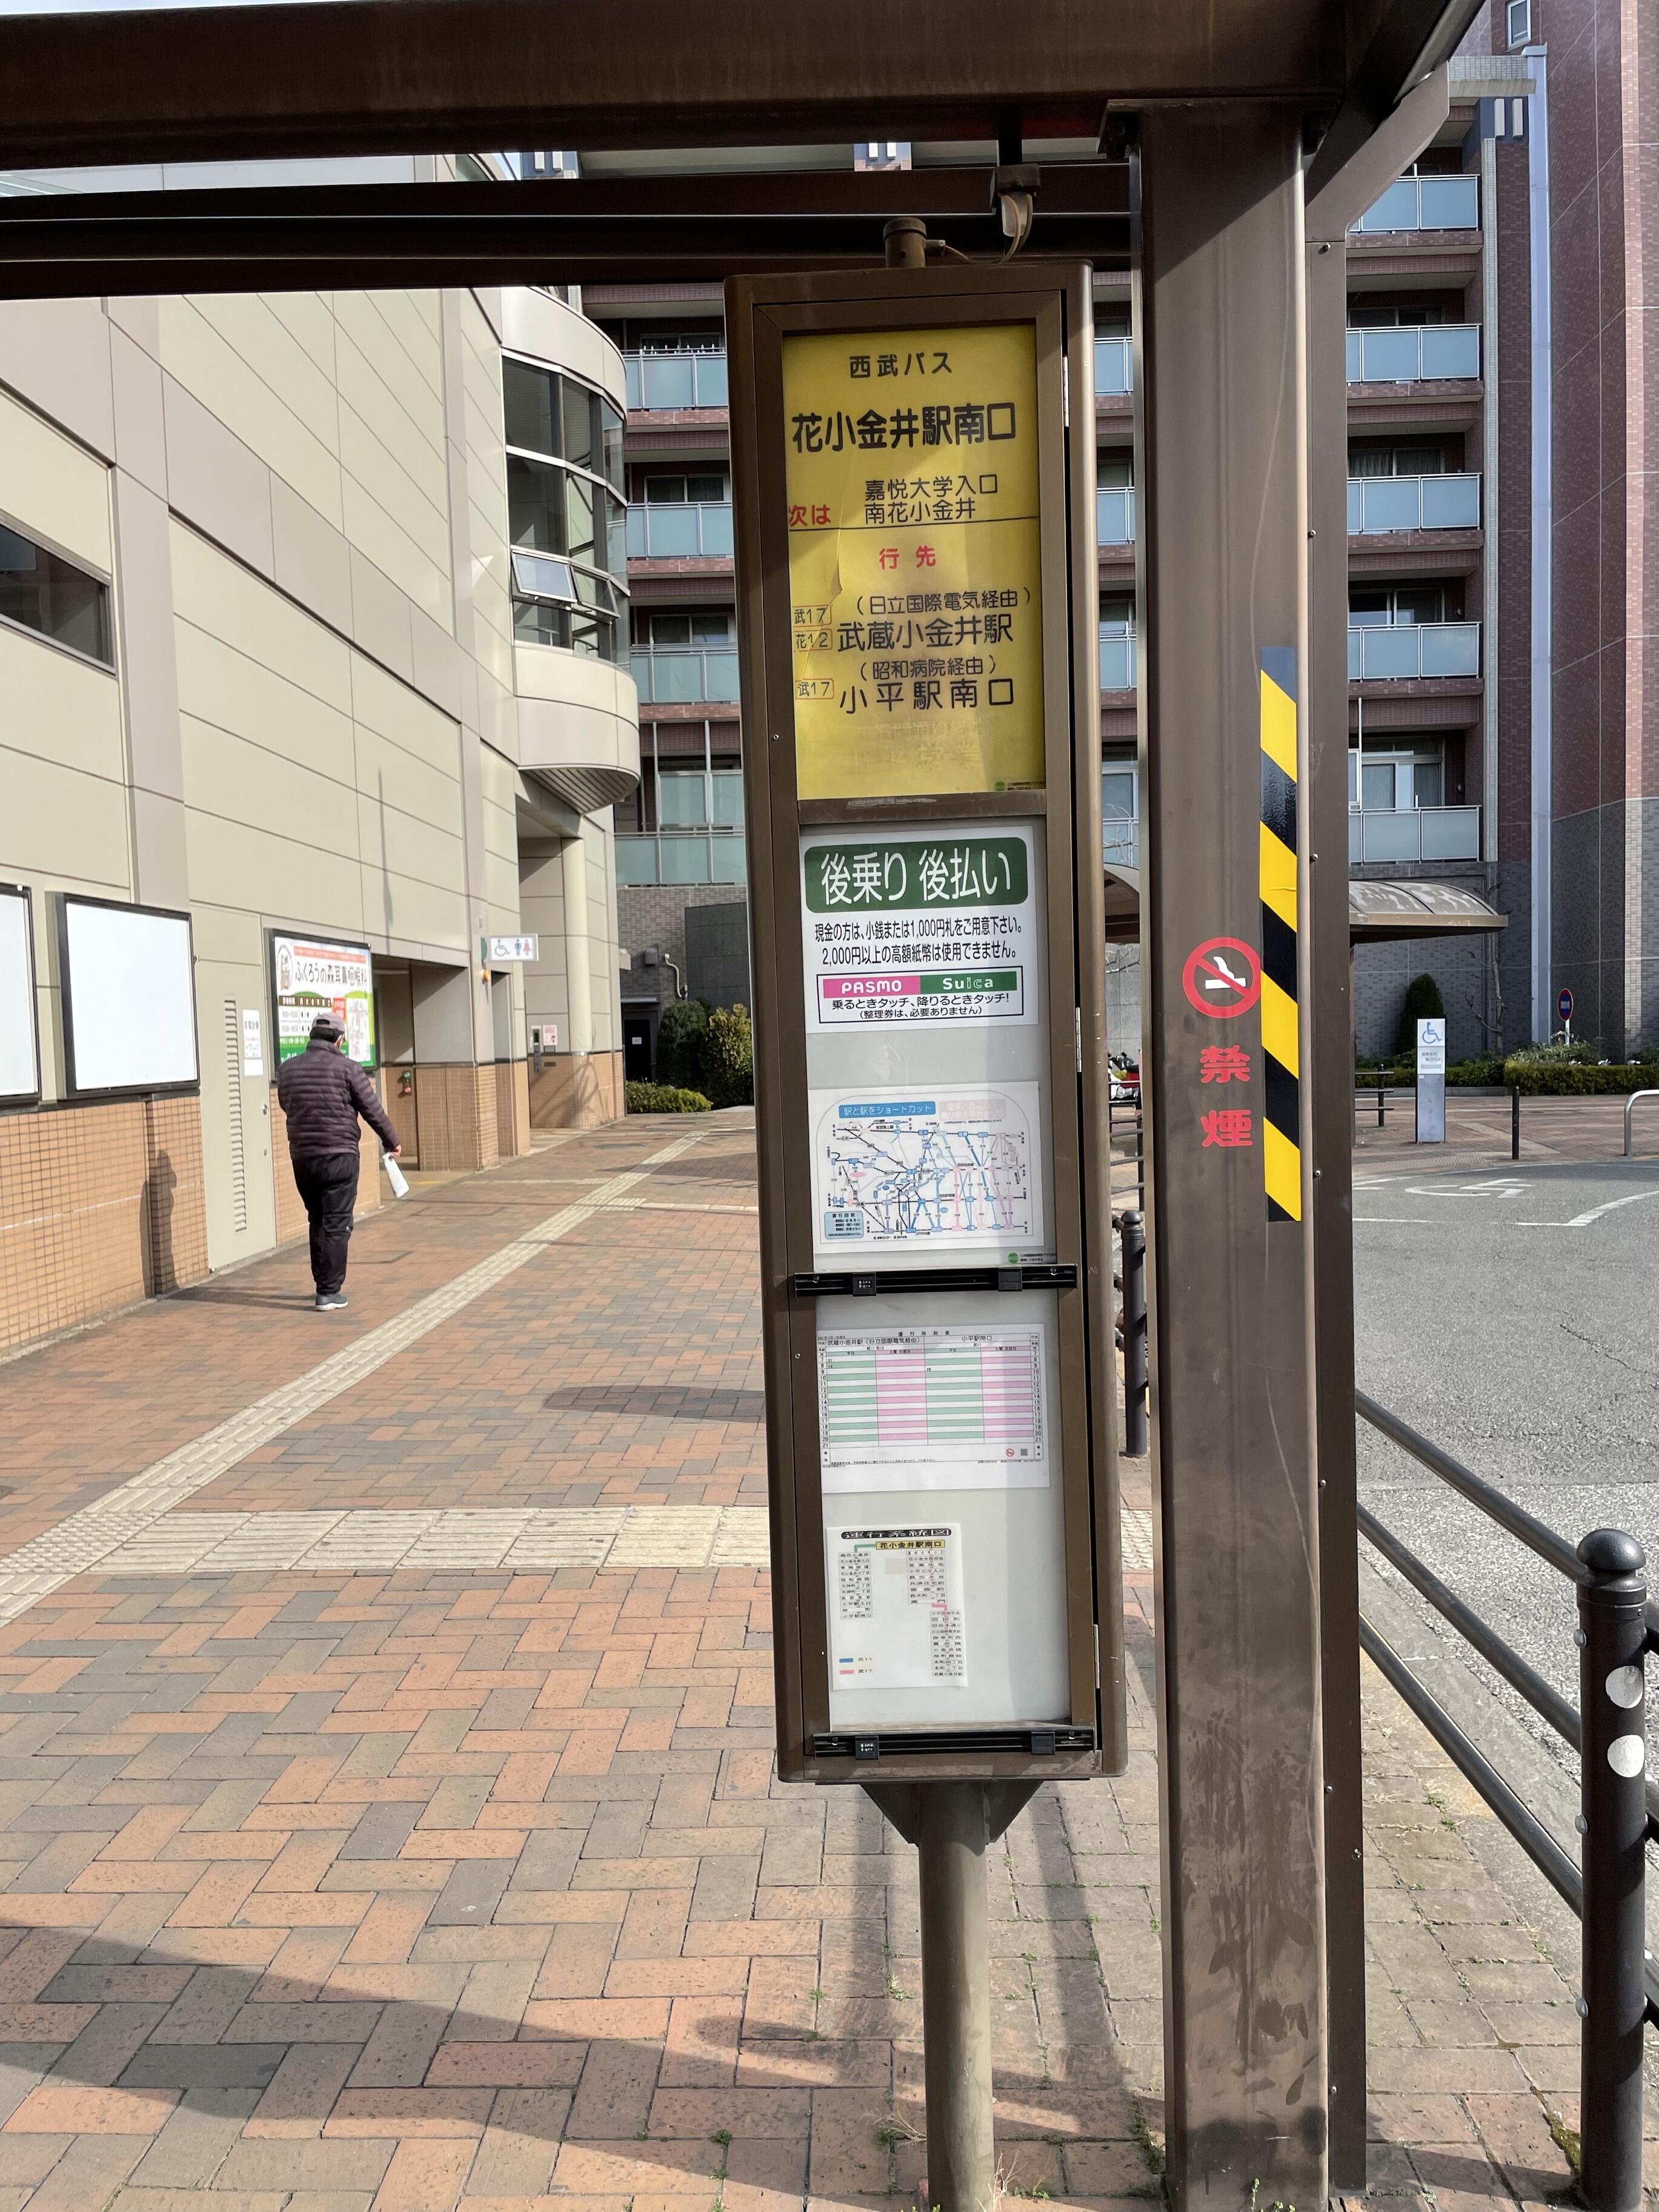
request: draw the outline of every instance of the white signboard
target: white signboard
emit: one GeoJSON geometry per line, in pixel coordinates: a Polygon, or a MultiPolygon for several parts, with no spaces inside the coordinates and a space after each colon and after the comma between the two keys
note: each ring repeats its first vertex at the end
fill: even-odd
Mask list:
{"type": "Polygon", "coordinates": [[[534,963],[539,959],[538,934],[489,936],[484,941],[485,964],[500,965],[520,963],[534,963]]]}
{"type": "Polygon", "coordinates": [[[949,1525],[835,1527],[827,1530],[830,1680],[833,1688],[880,1690],[963,1688],[967,1683],[960,1527],[949,1525]]]}
{"type": "Polygon", "coordinates": [[[968,1087],[931,1086],[917,1093],[813,1091],[811,1095],[816,1238],[821,1258],[838,1265],[854,1249],[936,1261],[940,1251],[994,1251],[1012,1262],[1044,1241],[1037,1084],[1031,1082],[968,1087]]]}
{"type": "Polygon", "coordinates": [[[264,1075],[261,1016],[258,1009],[244,1007],[241,1012],[242,1054],[242,1073],[245,1079],[257,1079],[264,1075]]]}
{"type": "Polygon", "coordinates": [[[975,1489],[1044,1488],[1049,1481],[1044,1420],[1044,1335],[1041,1328],[969,1328],[943,1327],[825,1332],[817,1340],[822,1482],[825,1494],[975,1489]]]}
{"type": "Polygon", "coordinates": [[[1446,1064],[1445,1021],[1442,1017],[1419,1019],[1417,1023],[1417,1071],[1419,1074],[1444,1074],[1446,1064]]]}
{"type": "Polygon", "coordinates": [[[198,1080],[190,920],[187,916],[69,896],[63,901],[64,971],[67,1054],[72,1092],[163,1089],[192,1085],[198,1080]]]}
{"type": "Polygon", "coordinates": [[[1042,979],[1036,969],[1038,872],[1030,827],[998,823],[946,826],[921,834],[895,830],[863,838],[841,828],[801,835],[805,1011],[808,1033],[847,1032],[873,1025],[902,1024],[909,1028],[1036,1023],[1042,979]]]}
{"type": "Polygon", "coordinates": [[[0,1099],[32,1100],[39,1097],[40,1084],[35,1011],[35,989],[28,893],[25,890],[0,887],[0,1099]]]}

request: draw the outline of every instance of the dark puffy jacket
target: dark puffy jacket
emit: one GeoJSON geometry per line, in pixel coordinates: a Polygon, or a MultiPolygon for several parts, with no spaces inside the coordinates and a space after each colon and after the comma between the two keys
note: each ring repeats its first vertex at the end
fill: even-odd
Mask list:
{"type": "Polygon", "coordinates": [[[276,1077],[277,1098],[286,1118],[288,1141],[292,1158],[307,1159],[359,1151],[358,1115],[369,1123],[387,1151],[397,1148],[398,1139],[371,1081],[361,1067],[331,1043],[312,1041],[303,1054],[283,1061],[276,1077]]]}

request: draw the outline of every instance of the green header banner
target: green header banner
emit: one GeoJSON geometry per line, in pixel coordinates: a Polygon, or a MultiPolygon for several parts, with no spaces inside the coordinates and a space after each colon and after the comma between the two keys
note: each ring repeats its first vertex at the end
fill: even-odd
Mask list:
{"type": "Polygon", "coordinates": [[[994,836],[809,845],[803,860],[806,907],[812,913],[909,910],[1024,905],[1028,896],[1028,848],[1021,837],[994,836]]]}

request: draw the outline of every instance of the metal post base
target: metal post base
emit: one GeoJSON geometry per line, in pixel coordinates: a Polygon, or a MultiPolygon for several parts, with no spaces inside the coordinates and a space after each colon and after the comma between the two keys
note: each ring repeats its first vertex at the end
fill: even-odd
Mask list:
{"type": "Polygon", "coordinates": [[[994,2212],[997,2193],[993,2122],[987,1850],[1035,1793],[1036,1784],[944,1782],[926,1784],[864,1785],[884,1814],[919,1850],[927,2170],[926,2212],[994,2212]]]}

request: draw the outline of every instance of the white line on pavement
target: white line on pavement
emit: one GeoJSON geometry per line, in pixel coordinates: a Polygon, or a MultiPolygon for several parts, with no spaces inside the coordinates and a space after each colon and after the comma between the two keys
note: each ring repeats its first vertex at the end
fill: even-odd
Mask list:
{"type": "Polygon", "coordinates": [[[690,1150],[708,1133],[696,1131],[651,1155],[638,1169],[608,1178],[588,1198],[564,1206],[520,1237],[276,1390],[137,1474],[0,1560],[0,1623],[9,1621],[75,1575],[90,1570],[253,1451],[368,1376],[402,1351],[448,1320],[598,1212],[614,1211],[659,1166],[690,1150]]]}
{"type": "Polygon", "coordinates": [[[1659,1189],[1639,1192],[1610,1201],[1564,1221],[1519,1221],[1515,1225],[1580,1228],[1590,1225],[1604,1215],[1619,1209],[1659,1195],[1659,1189]]]}

